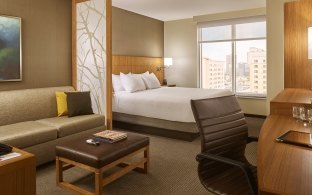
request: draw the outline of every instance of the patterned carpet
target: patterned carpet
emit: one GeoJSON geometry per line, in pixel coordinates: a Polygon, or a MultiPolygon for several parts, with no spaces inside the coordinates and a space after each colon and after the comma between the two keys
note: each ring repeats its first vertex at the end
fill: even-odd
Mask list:
{"type": "MultiPolygon", "coordinates": [[[[134,195],[141,194],[147,195],[177,194],[181,195],[196,194],[209,194],[200,183],[197,174],[197,163],[194,157],[200,152],[200,140],[197,139],[192,142],[181,141],[162,137],[149,135],[150,139],[150,160],[151,158],[150,170],[147,175],[135,172],[131,172],[103,188],[104,190],[104,194],[125,195],[129,194],[134,195]]],[[[56,186],[55,181],[55,167],[54,163],[49,163],[37,168],[37,194],[42,195],[48,195],[53,194],[62,195],[73,194],[56,186]]],[[[94,177],[89,173],[80,169],[74,168],[65,172],[65,179],[72,181],[86,189],[91,191],[93,188],[94,177]]],[[[248,124],[250,128],[250,134],[257,135],[264,119],[251,118],[247,118],[248,124]]],[[[254,164],[256,163],[256,143],[250,143],[246,150],[246,155],[250,162],[254,164]]]]}

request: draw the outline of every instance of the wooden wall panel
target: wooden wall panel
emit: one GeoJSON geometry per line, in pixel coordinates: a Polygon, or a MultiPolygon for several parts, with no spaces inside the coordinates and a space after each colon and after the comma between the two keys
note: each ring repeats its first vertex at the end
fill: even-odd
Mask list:
{"type": "Polygon", "coordinates": [[[300,1],[290,2],[285,4],[284,9],[284,70],[284,88],[312,88],[312,61],[308,59],[308,27],[312,26],[312,0],[302,0],[300,1]]]}
{"type": "Polygon", "coordinates": [[[161,70],[157,70],[157,67],[161,66],[162,68],[163,66],[163,58],[161,57],[143,57],[129,56],[125,56],[113,55],[112,62],[112,73],[115,74],[119,74],[120,72],[125,73],[130,73],[128,72],[135,73],[143,73],[147,71],[152,72],[154,73],[161,83],[163,83],[164,76],[164,72],[163,67],[161,70]]]}
{"type": "Polygon", "coordinates": [[[112,129],[112,102],[112,0],[106,0],[106,33],[107,37],[106,44],[106,120],[106,124],[108,129],[112,129]]]}

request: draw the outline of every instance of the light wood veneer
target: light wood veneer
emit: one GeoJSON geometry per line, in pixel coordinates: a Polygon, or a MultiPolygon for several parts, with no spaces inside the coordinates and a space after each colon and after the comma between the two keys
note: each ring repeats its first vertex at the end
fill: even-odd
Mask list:
{"type": "Polygon", "coordinates": [[[22,154],[21,156],[0,162],[0,194],[7,195],[36,195],[36,164],[34,155],[19,149],[13,148],[13,152],[17,152],[22,154]]]}
{"type": "Polygon", "coordinates": [[[107,129],[112,129],[112,0],[106,0],[106,33],[107,37],[106,44],[106,123],[107,129]]]}
{"type": "Polygon", "coordinates": [[[270,103],[270,114],[274,114],[292,116],[292,107],[295,106],[299,106],[310,107],[312,108],[311,102],[312,94],[312,90],[306,89],[292,88],[288,88],[286,89],[285,89],[276,96],[270,103]]]}
{"type": "Polygon", "coordinates": [[[275,140],[277,137],[291,129],[304,132],[311,132],[311,126],[305,128],[302,123],[298,122],[290,116],[274,115],[268,116],[261,129],[258,144],[257,160],[258,180],[259,189],[261,193],[259,194],[289,194],[304,195],[312,193],[311,181],[312,179],[312,153],[311,149],[303,147],[277,142],[275,140]]]}
{"type": "Polygon", "coordinates": [[[112,73],[115,74],[119,74],[120,72],[125,73],[130,73],[128,72],[134,73],[138,73],[136,74],[147,72],[145,71],[153,72],[161,83],[163,82],[164,76],[164,72],[163,68],[161,70],[157,70],[157,67],[163,67],[163,59],[162,57],[145,57],[129,56],[113,55],[112,60],[112,73]]]}
{"type": "Polygon", "coordinates": [[[312,61],[308,59],[308,27],[312,26],[312,0],[299,0],[301,1],[296,1],[285,3],[284,12],[284,73],[284,80],[285,88],[311,88],[312,80],[312,61]]]}

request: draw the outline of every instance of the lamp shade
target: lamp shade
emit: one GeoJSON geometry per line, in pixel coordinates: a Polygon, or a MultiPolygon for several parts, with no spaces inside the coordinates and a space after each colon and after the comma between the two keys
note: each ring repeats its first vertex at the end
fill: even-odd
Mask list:
{"type": "Polygon", "coordinates": [[[170,66],[174,63],[172,63],[172,58],[164,58],[164,65],[166,66],[170,66]]]}

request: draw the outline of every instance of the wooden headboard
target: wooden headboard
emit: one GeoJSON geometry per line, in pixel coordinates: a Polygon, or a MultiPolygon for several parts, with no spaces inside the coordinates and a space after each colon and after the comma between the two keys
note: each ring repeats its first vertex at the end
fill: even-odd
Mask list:
{"type": "Polygon", "coordinates": [[[161,83],[163,83],[164,73],[163,67],[161,70],[157,70],[157,67],[161,66],[162,68],[163,66],[163,58],[161,57],[143,57],[129,56],[113,55],[112,60],[112,73],[115,74],[119,74],[120,72],[125,73],[130,73],[128,72],[139,74],[139,73],[143,73],[147,71],[152,72],[154,73],[161,83]]]}

